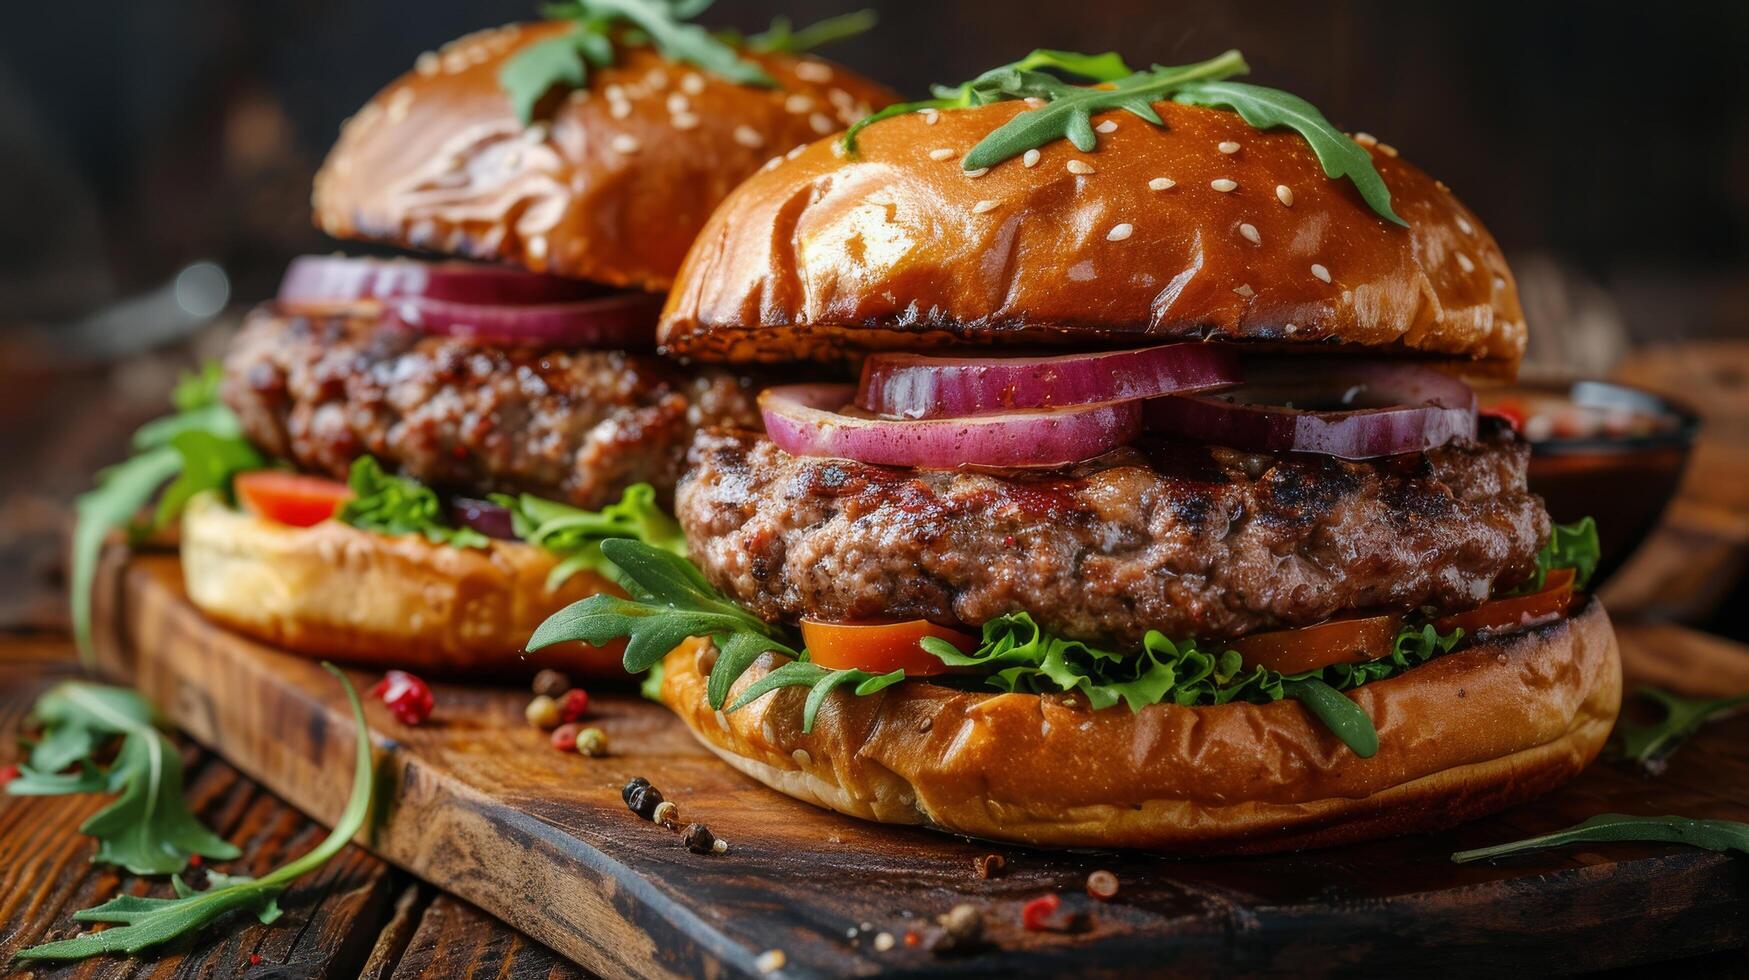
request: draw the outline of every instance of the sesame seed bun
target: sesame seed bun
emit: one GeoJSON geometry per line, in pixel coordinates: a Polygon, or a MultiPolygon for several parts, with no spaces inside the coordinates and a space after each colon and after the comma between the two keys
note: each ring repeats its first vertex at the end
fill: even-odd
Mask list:
{"type": "Polygon", "coordinates": [[[524,644],[542,620],[567,605],[600,592],[624,595],[614,583],[583,570],[551,591],[544,584],[557,559],[545,550],[517,542],[497,541],[478,549],[433,544],[420,535],[380,535],[331,520],[306,528],[282,525],[228,507],[214,495],[196,496],[184,513],[181,529],[181,560],[188,597],[209,619],[294,653],[359,665],[388,666],[437,675],[517,676],[550,666],[583,676],[623,677],[621,643],[597,649],[581,643],[564,643],[542,653],[538,664],[523,655],[524,644]]]}
{"type": "MultiPolygon", "coordinates": [[[[1158,704],[1133,714],[1123,706],[1094,711],[1077,695],[1002,694],[910,681],[861,698],[841,689],[825,699],[811,734],[800,731],[805,689],[780,689],[731,714],[712,711],[704,697],[714,650],[707,644],[684,645],[666,658],[662,696],[707,747],[752,778],[798,799],[869,820],[934,827],[983,838],[1043,846],[1144,848],[1191,853],[1249,853],[1305,848],[1436,829],[1494,812],[1541,794],[1577,774],[1600,752],[1620,708],[1621,674],[1615,635],[1602,606],[1594,597],[1570,619],[1482,642],[1348,694],[1375,721],[1381,746],[1376,756],[1360,760],[1295,701],[1198,707],[1158,704]]],[[[768,653],[738,680],[731,698],[781,662],[768,653]]]]}
{"type": "Polygon", "coordinates": [[[851,357],[867,351],[934,349],[946,344],[1129,345],[1183,338],[1234,340],[1297,348],[1339,346],[1479,361],[1476,373],[1512,374],[1525,346],[1526,332],[1513,279],[1493,238],[1451,192],[1374,140],[1362,137],[1408,229],[1374,214],[1349,181],[1327,178],[1307,142],[1293,131],[1257,131],[1232,112],[1160,102],[1161,128],[1121,110],[1099,114],[1096,124],[1110,124],[1090,154],[1061,139],[977,173],[964,172],[959,159],[982,138],[1029,107],[1019,101],[901,116],[865,128],[853,159],[827,139],[741,185],[716,212],[687,257],[665,311],[660,338],[668,351],[704,360],[756,361],[851,357]]]}
{"type": "Polygon", "coordinates": [[[746,55],[780,83],[774,90],[742,86],[662,57],[650,48],[619,48],[617,65],[590,70],[587,89],[548,94],[533,127],[521,125],[498,78],[504,63],[529,46],[571,29],[569,21],[506,26],[469,35],[419,59],[414,70],[391,83],[349,120],[315,180],[313,203],[317,225],[336,237],[374,240],[467,258],[514,263],[536,271],[658,291],[667,287],[693,237],[728,191],[773,156],[837,130],[894,99],[891,91],[813,56],[746,55]]]}

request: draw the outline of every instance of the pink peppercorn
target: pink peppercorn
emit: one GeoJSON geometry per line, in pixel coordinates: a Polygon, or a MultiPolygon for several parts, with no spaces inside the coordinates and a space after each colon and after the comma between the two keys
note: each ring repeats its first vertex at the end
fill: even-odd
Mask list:
{"type": "Polygon", "coordinates": [[[383,701],[398,720],[404,724],[411,726],[420,724],[430,716],[434,703],[432,692],[424,681],[409,673],[397,670],[389,670],[384,678],[371,688],[369,693],[383,701]]]}
{"type": "Polygon", "coordinates": [[[589,697],[586,691],[580,688],[574,688],[565,692],[558,701],[560,721],[568,723],[579,721],[587,711],[589,703],[589,697]]]}

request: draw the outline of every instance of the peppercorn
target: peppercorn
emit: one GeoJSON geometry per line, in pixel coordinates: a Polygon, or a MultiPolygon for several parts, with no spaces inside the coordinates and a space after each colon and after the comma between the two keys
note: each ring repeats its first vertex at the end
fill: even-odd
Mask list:
{"type": "Polygon", "coordinates": [[[550,742],[553,748],[562,752],[569,752],[577,749],[579,728],[576,724],[563,724],[554,729],[550,736],[550,742]]]}
{"type": "Polygon", "coordinates": [[[1119,886],[1118,877],[1110,871],[1101,869],[1093,872],[1089,875],[1086,884],[1086,891],[1091,897],[1103,901],[1109,900],[1116,896],[1119,886]]]}
{"type": "Polygon", "coordinates": [[[581,730],[577,737],[576,744],[576,749],[580,754],[591,757],[598,757],[606,755],[608,750],[608,739],[605,733],[600,728],[590,727],[581,730]]]}
{"type": "Polygon", "coordinates": [[[580,688],[574,688],[564,692],[558,699],[557,705],[560,719],[564,722],[575,722],[582,718],[588,708],[589,700],[587,692],[580,688]]]}
{"type": "Polygon", "coordinates": [[[974,869],[979,879],[990,879],[999,876],[1005,868],[1006,860],[1003,855],[990,853],[974,859],[974,869]]]}
{"type": "Polygon", "coordinates": [[[938,921],[942,928],[940,933],[934,937],[929,947],[930,952],[937,955],[948,955],[968,951],[976,947],[982,940],[984,925],[982,913],[974,905],[962,903],[953,907],[950,911],[938,917],[938,921]]]}
{"type": "Polygon", "coordinates": [[[530,725],[545,729],[551,729],[557,726],[560,720],[558,704],[552,697],[545,695],[537,695],[525,706],[525,718],[530,725]]]}
{"type": "Polygon", "coordinates": [[[678,806],[671,801],[665,800],[656,806],[651,815],[652,821],[671,830],[678,821],[678,806]]]}
{"type": "Polygon", "coordinates": [[[683,844],[691,853],[699,854],[722,853],[717,847],[719,841],[705,825],[696,822],[688,825],[683,834],[683,844]]]}
{"type": "Polygon", "coordinates": [[[3,787],[11,782],[21,774],[21,767],[16,763],[12,763],[0,769],[0,787],[3,787]]]}
{"type": "Polygon", "coordinates": [[[571,682],[567,675],[559,671],[551,669],[543,669],[535,675],[532,685],[532,693],[542,695],[555,698],[571,688],[571,682]]]}
{"type": "Polygon", "coordinates": [[[434,698],[428,685],[418,677],[400,670],[389,670],[381,680],[370,689],[369,694],[381,700],[401,723],[409,726],[418,725],[428,718],[434,706],[434,698]]]}
{"type": "Polygon", "coordinates": [[[1060,909],[1061,900],[1057,894],[1049,893],[1026,902],[1021,909],[1022,926],[1028,931],[1041,931],[1051,928],[1050,918],[1060,909]]]}
{"type": "Polygon", "coordinates": [[[622,792],[622,797],[629,809],[639,816],[647,820],[653,820],[656,807],[664,801],[661,792],[640,776],[627,783],[622,792]]]}

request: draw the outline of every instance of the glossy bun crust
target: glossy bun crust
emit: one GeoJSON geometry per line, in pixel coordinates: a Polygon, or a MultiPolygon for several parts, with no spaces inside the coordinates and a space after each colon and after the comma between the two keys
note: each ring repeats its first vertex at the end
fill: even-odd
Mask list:
{"type": "Polygon", "coordinates": [[[868,350],[928,348],[951,342],[986,344],[1140,344],[1178,338],[1218,338],[1296,346],[1342,344],[1484,361],[1482,373],[1511,374],[1527,336],[1515,287],[1496,242],[1450,191],[1369,138],[1364,140],[1409,229],[1375,215],[1349,181],[1327,179],[1308,144],[1293,131],[1258,131],[1230,112],[1162,102],[1163,129],[1118,110],[1095,117],[1117,125],[1090,154],[1062,139],[1045,145],[1032,168],[1017,156],[972,177],[959,160],[978,141],[1027,107],[1010,101],[978,108],[899,116],[863,130],[856,159],[847,159],[831,139],[744,183],[717,211],[688,256],[665,311],[661,340],[669,351],[701,359],[745,361],[851,357],[868,350]],[[1219,179],[1237,183],[1228,193],[1210,186],[1219,179]],[[1071,173],[1070,163],[1089,165],[1092,173],[1071,173]]]}
{"type": "MultiPolygon", "coordinates": [[[[840,690],[826,699],[810,735],[800,732],[805,689],[786,688],[729,715],[711,711],[704,697],[710,650],[684,646],[667,658],[662,695],[708,747],[749,776],[799,799],[873,821],[927,825],[977,837],[1045,846],[1145,848],[1190,853],[1266,852],[1328,845],[1450,826],[1532,798],[1577,774],[1597,755],[1613,726],[1621,698],[1620,664],[1613,630],[1601,605],[1594,599],[1568,620],[1468,648],[1349,693],[1377,725],[1382,749],[1371,759],[1359,759],[1294,701],[1190,708],[1158,704],[1133,715],[1122,707],[1092,712],[1079,697],[974,692],[911,681],[862,698],[840,690]]],[[[769,653],[735,685],[737,693],[777,663],[769,653]]]]}
{"type": "Polygon", "coordinates": [[[666,289],[695,234],[724,195],[768,159],[844,126],[894,99],[893,93],[846,70],[811,56],[748,55],[781,84],[776,90],[741,86],[642,48],[620,48],[616,66],[590,70],[587,90],[549,93],[533,127],[521,126],[499,81],[499,71],[518,51],[569,29],[569,22],[547,22],[483,30],[421,57],[415,69],[389,85],[349,120],[316,178],[313,202],[317,224],[335,237],[368,239],[469,258],[518,264],[537,271],[653,290],[666,289]]]}
{"type": "Polygon", "coordinates": [[[537,548],[514,542],[495,542],[482,550],[432,544],[419,535],[378,535],[331,520],[305,529],[279,525],[230,508],[208,494],[192,501],[182,521],[181,559],[188,597],[209,619],[291,652],[353,664],[400,668],[437,675],[526,676],[545,666],[589,676],[623,676],[621,643],[598,649],[579,643],[562,644],[531,658],[521,653],[528,638],[547,615],[600,591],[618,592],[617,587],[594,573],[582,571],[551,592],[544,586],[555,557],[537,548]]]}

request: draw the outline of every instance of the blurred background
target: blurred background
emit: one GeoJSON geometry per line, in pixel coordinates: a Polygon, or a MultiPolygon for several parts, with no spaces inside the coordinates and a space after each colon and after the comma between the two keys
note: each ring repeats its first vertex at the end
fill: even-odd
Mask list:
{"type": "MultiPolygon", "coordinates": [[[[1192,61],[1238,46],[1261,82],[1303,94],[1341,127],[1375,133],[1450,185],[1488,224],[1517,270],[1532,328],[1531,369],[1629,377],[1706,403],[1709,428],[1737,434],[1749,412],[1749,360],[1735,344],[1749,334],[1749,2],[1614,4],[1475,0],[1462,4],[1182,0],[807,2],[800,0],[721,0],[703,20],[754,31],[782,12],[802,23],[872,4],[883,17],[879,29],[823,53],[918,96],[930,81],[958,81],[1037,46],[1120,51],[1134,63],[1192,61]]],[[[467,31],[536,15],[533,0],[156,0],[150,3],[91,0],[78,4],[10,4],[0,18],[0,402],[7,459],[49,459],[27,494],[5,493],[0,535],[58,526],[51,506],[85,486],[89,469],[71,463],[120,449],[135,417],[155,413],[174,372],[215,347],[242,308],[271,294],[288,257],[336,247],[308,223],[309,182],[344,118],[420,55],[467,31]],[[61,419],[100,415],[69,434],[61,419]]],[[[1749,470],[1715,478],[1749,484],[1749,470]]]]}

